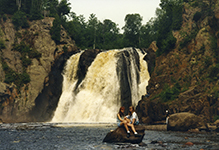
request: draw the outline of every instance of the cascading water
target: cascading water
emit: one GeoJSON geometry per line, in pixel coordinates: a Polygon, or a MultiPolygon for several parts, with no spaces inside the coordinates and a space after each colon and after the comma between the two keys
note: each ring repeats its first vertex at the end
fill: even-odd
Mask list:
{"type": "Polygon", "coordinates": [[[82,81],[78,83],[79,80],[77,72],[78,70],[79,60],[82,53],[75,54],[68,60],[63,75],[63,90],[56,110],[53,117],[52,122],[116,122],[116,115],[121,105],[127,106],[132,105],[136,106],[142,95],[146,94],[146,87],[148,83],[149,78],[149,74],[147,68],[147,63],[143,59],[144,56],[139,49],[126,48],[121,50],[112,50],[104,52],[99,53],[89,67],[87,71],[85,76],[82,81]]]}

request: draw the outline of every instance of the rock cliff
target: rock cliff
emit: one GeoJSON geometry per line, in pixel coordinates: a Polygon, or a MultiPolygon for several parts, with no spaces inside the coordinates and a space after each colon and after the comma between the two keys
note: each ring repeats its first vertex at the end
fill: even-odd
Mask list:
{"type": "Polygon", "coordinates": [[[177,40],[175,48],[167,54],[164,54],[156,58],[155,63],[155,67],[151,75],[147,89],[151,97],[143,97],[138,106],[138,112],[141,117],[141,121],[148,124],[154,123],[156,121],[164,119],[166,109],[169,109],[169,113],[186,112],[190,112],[196,114],[204,120],[210,122],[219,116],[219,67],[218,63],[219,45],[219,1],[211,1],[211,10],[209,14],[204,14],[204,9],[210,7],[210,5],[208,1],[199,2],[193,1],[184,4],[183,17],[183,23],[181,29],[177,31],[172,31],[174,36],[177,40]],[[197,12],[202,12],[202,16],[198,20],[194,19],[197,12]],[[161,109],[152,110],[154,111],[153,116],[149,111],[156,107],[161,109]],[[203,5],[202,7],[197,6],[199,3],[203,5]]]}
{"type": "Polygon", "coordinates": [[[62,85],[62,78],[61,74],[65,62],[70,56],[78,51],[73,40],[69,37],[63,27],[61,30],[61,44],[58,45],[51,39],[50,30],[53,24],[54,18],[47,18],[40,20],[29,22],[29,28],[16,30],[15,29],[9,16],[6,21],[0,20],[1,36],[1,40],[4,41],[5,48],[1,49],[0,54],[1,65],[0,66],[0,119],[4,122],[19,122],[42,121],[48,120],[51,117],[52,113],[56,107],[60,94],[62,85]],[[23,50],[28,47],[29,53],[24,56],[18,49],[21,45],[23,50]],[[18,82],[18,78],[23,75],[25,74],[23,81],[25,81],[25,77],[30,78],[29,82],[18,82]],[[7,72],[9,70],[17,75],[12,77],[7,72]],[[41,57],[32,56],[31,53],[37,54],[41,57]],[[28,66],[24,64],[29,61],[28,66]],[[9,82],[14,77],[13,82],[9,82]]]}

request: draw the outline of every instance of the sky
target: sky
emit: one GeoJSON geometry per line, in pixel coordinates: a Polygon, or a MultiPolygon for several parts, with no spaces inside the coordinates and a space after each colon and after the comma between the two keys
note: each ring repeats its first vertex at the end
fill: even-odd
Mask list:
{"type": "Polygon", "coordinates": [[[155,12],[157,7],[158,9],[160,1],[161,0],[70,0],[67,2],[71,3],[71,12],[75,12],[77,16],[82,15],[85,17],[86,21],[89,19],[90,14],[95,14],[98,20],[102,21],[101,22],[105,19],[109,19],[115,23],[119,25],[117,26],[121,29],[125,24],[124,20],[126,15],[129,14],[133,14],[137,13],[144,18],[143,19],[142,24],[146,24],[150,19],[150,18],[155,17],[155,12]]]}

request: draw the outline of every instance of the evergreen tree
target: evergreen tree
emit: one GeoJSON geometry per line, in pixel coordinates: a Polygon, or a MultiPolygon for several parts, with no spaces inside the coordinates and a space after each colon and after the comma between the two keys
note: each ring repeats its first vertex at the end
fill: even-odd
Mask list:
{"type": "Polygon", "coordinates": [[[140,38],[140,29],[142,25],[141,20],[142,22],[142,17],[138,14],[128,14],[127,16],[126,14],[125,21],[125,26],[123,27],[124,31],[124,36],[126,41],[127,41],[125,46],[131,46],[135,47],[139,46],[140,38]]]}
{"type": "Polygon", "coordinates": [[[61,22],[59,17],[57,13],[53,22],[53,25],[50,31],[51,36],[52,38],[56,43],[57,44],[61,43],[60,42],[61,36],[60,37],[61,27],[61,22]]]}

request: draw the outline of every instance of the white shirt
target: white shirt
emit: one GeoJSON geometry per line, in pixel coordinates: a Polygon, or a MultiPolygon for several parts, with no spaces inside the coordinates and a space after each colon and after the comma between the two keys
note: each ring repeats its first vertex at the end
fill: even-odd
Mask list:
{"type": "Polygon", "coordinates": [[[134,118],[136,122],[139,122],[139,119],[136,112],[133,112],[131,116],[128,115],[128,117],[131,121],[132,122],[134,118]]]}

